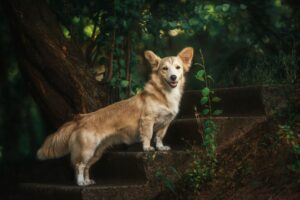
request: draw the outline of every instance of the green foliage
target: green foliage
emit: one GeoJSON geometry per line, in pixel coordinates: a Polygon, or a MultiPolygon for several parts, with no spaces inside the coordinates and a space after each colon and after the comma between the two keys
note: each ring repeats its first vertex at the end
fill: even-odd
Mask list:
{"type": "Polygon", "coordinates": [[[217,103],[221,101],[221,98],[217,97],[213,97],[212,100],[212,102],[217,103]]]}
{"type": "MultiPolygon", "coordinates": [[[[298,158],[299,160],[300,156],[300,139],[299,135],[295,134],[292,127],[289,125],[285,124],[283,125],[278,125],[278,130],[277,135],[278,133],[279,138],[287,144],[290,145],[293,152],[298,158]]],[[[299,161],[300,160],[296,161],[299,162],[299,161]]],[[[300,168],[297,169],[300,170],[300,168]]]]}
{"type": "Polygon", "coordinates": [[[206,87],[202,89],[201,92],[204,97],[208,97],[210,93],[210,89],[207,87],[206,87]]]}
{"type": "MultiPolygon", "coordinates": [[[[294,81],[296,76],[297,58],[295,49],[299,46],[298,26],[299,12],[291,6],[276,0],[243,2],[245,3],[210,1],[198,1],[194,0],[184,1],[171,1],[155,2],[151,0],[106,1],[102,2],[78,0],[66,1],[52,0],[48,2],[55,11],[61,23],[64,36],[76,41],[80,44],[93,47],[87,56],[91,58],[91,68],[96,67],[100,64],[105,66],[106,75],[111,67],[113,71],[111,78],[106,77],[101,81],[110,83],[124,98],[133,95],[141,89],[147,76],[140,76],[147,71],[139,67],[144,64],[142,56],[145,49],[150,49],[163,56],[175,54],[182,47],[193,44],[194,48],[205,47],[207,62],[211,67],[210,72],[218,81],[216,86],[244,85],[262,83],[290,83],[294,81]],[[124,79],[130,83],[125,87],[120,84],[124,79]],[[114,55],[111,61],[109,56],[110,52],[114,55]],[[109,63],[113,63],[112,67],[109,63]]],[[[200,69],[196,75],[197,80],[204,81],[204,71],[200,69]]],[[[190,87],[195,89],[199,87],[199,82],[191,81],[190,87]]],[[[208,79],[213,80],[211,75],[207,75],[208,79]]]]}
{"type": "MultiPolygon", "coordinates": [[[[280,125],[278,126],[279,130],[278,130],[277,134],[282,141],[291,147],[291,150],[295,158],[295,160],[286,167],[291,170],[300,173],[300,138],[298,133],[298,135],[294,133],[292,126],[286,124],[284,125],[280,125]]],[[[299,179],[298,182],[300,181],[299,179]]]]}
{"type": "MultiPolygon", "coordinates": [[[[216,152],[216,142],[217,126],[214,121],[212,117],[222,114],[222,110],[212,110],[212,103],[221,101],[220,97],[214,96],[214,92],[211,88],[211,83],[214,79],[209,75],[207,73],[204,57],[200,48],[201,62],[194,64],[200,68],[196,74],[196,78],[204,84],[204,86],[201,90],[202,97],[200,101],[202,107],[201,113],[198,113],[196,108],[195,114],[200,132],[202,136],[204,150],[205,154],[201,155],[203,153],[196,150],[191,152],[193,156],[193,163],[184,176],[185,184],[189,189],[195,192],[200,190],[210,182],[214,177],[217,163],[216,152]]],[[[229,9],[227,6],[224,8],[229,9]]]]}
{"type": "MultiPolygon", "coordinates": [[[[175,185],[172,180],[171,180],[161,172],[159,171],[157,171],[155,175],[158,180],[158,181],[162,182],[165,187],[171,191],[171,192],[176,193],[176,190],[175,185]]],[[[176,168],[172,168],[173,170],[176,168]]],[[[177,173],[177,171],[174,172],[177,173]]]]}
{"type": "Polygon", "coordinates": [[[220,115],[224,112],[221,110],[215,110],[215,112],[214,110],[212,114],[216,116],[220,115]]]}
{"type": "Polygon", "coordinates": [[[298,68],[296,51],[294,45],[292,45],[290,50],[285,51],[285,52],[281,50],[277,53],[272,55],[273,56],[263,54],[255,56],[249,54],[243,63],[243,69],[237,69],[237,74],[239,78],[240,83],[245,84],[254,84],[252,83],[261,84],[275,84],[279,82],[286,84],[290,84],[294,83],[297,77],[297,70],[298,68]]]}
{"type": "Polygon", "coordinates": [[[186,187],[194,192],[196,192],[200,190],[205,186],[214,178],[215,170],[215,164],[211,163],[207,163],[207,160],[203,160],[198,159],[194,160],[192,168],[186,172],[184,179],[186,187]]]}
{"type": "Polygon", "coordinates": [[[294,133],[290,125],[279,125],[278,128],[279,128],[278,135],[282,138],[280,139],[284,139],[286,143],[290,144],[294,144],[294,140],[295,138],[294,133]]]}
{"type": "Polygon", "coordinates": [[[8,69],[8,74],[7,78],[3,83],[7,86],[0,88],[0,93],[1,105],[5,105],[5,107],[0,107],[0,130],[2,134],[0,136],[0,159],[4,161],[10,161],[19,160],[25,157],[30,156],[34,156],[36,150],[41,143],[44,136],[44,125],[42,120],[41,115],[35,103],[32,98],[22,89],[24,83],[20,75],[18,68],[14,67],[8,69]],[[15,148],[10,148],[13,146],[15,148]]]}
{"type": "Polygon", "coordinates": [[[205,116],[208,114],[209,114],[210,110],[208,108],[204,108],[201,112],[202,115],[205,116]]]}
{"type": "Polygon", "coordinates": [[[204,81],[204,77],[205,71],[203,70],[199,70],[196,75],[196,78],[201,81],[204,81]]]}
{"type": "Polygon", "coordinates": [[[200,103],[201,101],[201,105],[204,105],[208,103],[209,98],[206,96],[204,96],[202,97],[200,103]]]}

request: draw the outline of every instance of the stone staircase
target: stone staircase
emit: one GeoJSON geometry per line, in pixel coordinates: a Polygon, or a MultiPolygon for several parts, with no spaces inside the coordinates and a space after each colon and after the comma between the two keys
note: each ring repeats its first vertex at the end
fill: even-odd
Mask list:
{"type": "MultiPolygon", "coordinates": [[[[122,147],[116,148],[106,153],[100,161],[93,166],[91,174],[95,179],[97,183],[96,185],[85,187],[76,186],[74,179],[73,170],[70,165],[69,157],[41,162],[35,161],[21,167],[19,174],[20,183],[19,188],[21,199],[38,199],[47,200],[53,199],[57,200],[62,199],[82,200],[131,199],[154,199],[163,189],[162,185],[158,182],[155,174],[159,171],[171,175],[170,166],[176,166],[179,170],[183,169],[188,165],[191,158],[185,149],[190,148],[185,141],[190,141],[197,145],[201,144],[201,137],[197,130],[197,125],[194,115],[194,106],[199,105],[201,94],[199,91],[186,91],[182,100],[181,112],[171,125],[165,139],[165,143],[171,146],[172,150],[168,152],[142,152],[140,143],[126,148],[122,147]]],[[[284,87],[270,87],[259,86],[255,87],[251,87],[220,89],[215,90],[217,96],[223,99],[221,102],[214,105],[214,108],[218,108],[223,110],[223,115],[214,118],[219,128],[217,139],[219,153],[237,138],[241,137],[246,133],[253,129],[256,125],[265,121],[267,117],[286,105],[286,101],[283,99],[285,91],[284,87]]],[[[173,174],[172,179],[175,180],[179,178],[173,174]]]]}

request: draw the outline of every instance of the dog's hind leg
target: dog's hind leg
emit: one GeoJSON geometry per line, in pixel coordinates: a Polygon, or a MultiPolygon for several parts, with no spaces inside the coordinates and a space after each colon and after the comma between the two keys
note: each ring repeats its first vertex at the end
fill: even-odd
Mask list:
{"type": "Polygon", "coordinates": [[[95,163],[102,157],[103,153],[105,150],[107,146],[108,145],[101,144],[100,142],[100,144],[95,152],[93,157],[90,159],[85,167],[84,172],[84,177],[86,182],[90,184],[95,184],[95,181],[92,179],[90,179],[90,167],[95,163]]]}
{"type": "Polygon", "coordinates": [[[77,184],[81,186],[89,185],[93,182],[85,178],[85,170],[88,165],[89,161],[94,157],[95,151],[97,147],[97,143],[93,137],[88,137],[87,138],[88,134],[84,134],[85,135],[85,139],[80,141],[80,137],[84,135],[81,133],[78,133],[77,138],[75,139],[70,147],[71,153],[71,160],[75,168],[76,178],[77,184]]]}
{"type": "Polygon", "coordinates": [[[163,144],[163,139],[166,133],[169,126],[169,124],[167,125],[163,128],[158,130],[156,134],[155,140],[156,146],[157,149],[163,151],[167,151],[171,149],[170,147],[163,144]]]}
{"type": "Polygon", "coordinates": [[[85,177],[85,171],[89,160],[93,158],[94,154],[94,151],[85,151],[85,152],[78,156],[79,157],[73,157],[72,155],[72,161],[75,167],[76,179],[78,185],[82,186],[86,185],[90,185],[91,183],[89,179],[88,181],[85,177]]]}

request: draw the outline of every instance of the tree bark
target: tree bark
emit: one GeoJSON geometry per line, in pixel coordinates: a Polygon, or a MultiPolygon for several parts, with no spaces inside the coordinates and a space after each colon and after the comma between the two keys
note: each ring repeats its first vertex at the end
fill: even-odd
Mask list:
{"type": "Polygon", "coordinates": [[[34,97],[51,125],[57,127],[67,120],[71,119],[74,114],[90,112],[107,105],[107,90],[105,85],[100,85],[89,73],[87,69],[87,63],[83,54],[79,46],[74,42],[65,38],[61,31],[59,23],[55,16],[48,6],[45,0],[2,0],[3,4],[10,22],[12,33],[14,35],[20,68],[21,72],[29,86],[34,97]]]}

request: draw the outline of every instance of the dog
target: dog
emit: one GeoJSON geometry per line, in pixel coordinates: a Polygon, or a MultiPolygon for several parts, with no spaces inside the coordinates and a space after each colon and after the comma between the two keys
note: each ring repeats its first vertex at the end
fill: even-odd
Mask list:
{"type": "Polygon", "coordinates": [[[105,149],[113,145],[122,143],[129,144],[142,141],[143,151],[153,151],[156,149],[151,146],[151,140],[155,132],[154,142],[157,150],[164,151],[170,150],[170,147],[163,144],[163,139],[171,122],[175,117],[179,111],[179,107],[185,84],[185,73],[188,72],[191,66],[193,55],[193,48],[187,46],[176,56],[161,58],[151,51],[145,51],[144,56],[149,62],[152,68],[150,79],[145,85],[144,90],[138,94],[128,99],[116,103],[87,114],[81,114],[73,120],[64,124],[53,134],[48,136],[42,146],[37,153],[38,159],[42,160],[62,157],[70,152],[71,156],[71,161],[75,169],[77,185],[82,186],[95,184],[94,180],[90,179],[89,172],[90,167],[98,160],[100,159],[105,149]]]}

